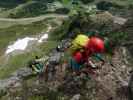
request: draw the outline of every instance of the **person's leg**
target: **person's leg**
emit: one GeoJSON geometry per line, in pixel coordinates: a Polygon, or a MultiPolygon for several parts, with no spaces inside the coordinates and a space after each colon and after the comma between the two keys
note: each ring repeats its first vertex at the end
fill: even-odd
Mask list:
{"type": "Polygon", "coordinates": [[[80,74],[80,70],[81,64],[77,63],[74,59],[71,59],[71,65],[72,71],[78,75],[80,74]]]}
{"type": "Polygon", "coordinates": [[[45,82],[46,81],[48,81],[48,65],[46,65],[46,67],[44,71],[45,82]]]}

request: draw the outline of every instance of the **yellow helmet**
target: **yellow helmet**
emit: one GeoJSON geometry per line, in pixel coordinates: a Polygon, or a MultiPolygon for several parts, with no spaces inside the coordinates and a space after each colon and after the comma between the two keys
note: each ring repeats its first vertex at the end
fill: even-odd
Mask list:
{"type": "Polygon", "coordinates": [[[79,34],[72,42],[72,46],[70,48],[71,51],[73,52],[79,49],[81,49],[87,45],[85,44],[87,44],[89,39],[88,36],[81,34],[79,34]]]}

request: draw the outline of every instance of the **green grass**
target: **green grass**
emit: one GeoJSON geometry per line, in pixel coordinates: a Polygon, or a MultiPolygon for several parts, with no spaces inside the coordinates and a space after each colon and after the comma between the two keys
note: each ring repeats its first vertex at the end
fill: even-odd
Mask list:
{"type": "Polygon", "coordinates": [[[56,47],[59,42],[60,41],[49,41],[45,43],[40,45],[39,48],[43,53],[44,50],[46,55],[47,54],[51,52],[49,51],[56,47]]]}
{"type": "Polygon", "coordinates": [[[61,40],[65,37],[67,33],[69,28],[72,21],[73,20],[67,19],[66,20],[65,19],[63,23],[60,28],[59,26],[55,31],[51,32],[50,37],[51,40],[61,40]]]}
{"type": "Polygon", "coordinates": [[[8,63],[9,64],[7,64],[3,66],[2,67],[0,70],[0,79],[3,79],[10,76],[11,73],[14,72],[16,69],[20,69],[18,68],[25,67],[23,66],[27,64],[25,63],[33,57],[29,54],[31,53],[25,53],[27,54],[23,54],[11,57],[8,63]]]}

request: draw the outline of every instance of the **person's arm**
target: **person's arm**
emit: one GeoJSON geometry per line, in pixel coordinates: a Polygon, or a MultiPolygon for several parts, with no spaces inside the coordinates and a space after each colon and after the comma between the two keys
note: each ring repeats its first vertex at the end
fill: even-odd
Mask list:
{"type": "Polygon", "coordinates": [[[40,71],[36,68],[36,67],[32,65],[33,73],[36,74],[40,71]]]}

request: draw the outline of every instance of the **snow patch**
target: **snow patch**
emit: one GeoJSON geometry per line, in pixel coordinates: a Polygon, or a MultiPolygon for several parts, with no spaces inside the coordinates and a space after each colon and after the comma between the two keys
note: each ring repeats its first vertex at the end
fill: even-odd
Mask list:
{"type": "Polygon", "coordinates": [[[44,42],[42,41],[45,40],[48,38],[48,34],[44,34],[38,41],[40,43],[44,42]]]}
{"type": "Polygon", "coordinates": [[[39,38],[41,39],[38,39],[38,42],[41,43],[45,40],[49,39],[48,38],[48,34],[52,28],[52,26],[50,24],[46,32],[47,33],[43,35],[39,38]]]}
{"type": "Polygon", "coordinates": [[[22,39],[18,39],[14,44],[8,46],[7,51],[6,49],[6,54],[8,54],[16,50],[25,50],[27,48],[29,41],[37,40],[37,38],[34,38],[26,37],[22,39]]]}
{"type": "Polygon", "coordinates": [[[52,26],[50,24],[47,31],[46,30],[47,33],[51,31],[50,30],[52,29],[52,26]]]}

